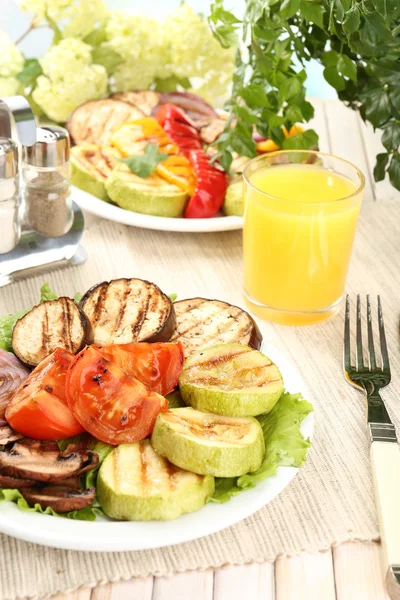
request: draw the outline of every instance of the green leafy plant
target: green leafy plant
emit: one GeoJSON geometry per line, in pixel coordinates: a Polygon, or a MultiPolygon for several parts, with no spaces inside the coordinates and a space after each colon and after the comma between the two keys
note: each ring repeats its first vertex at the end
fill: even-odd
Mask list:
{"type": "Polygon", "coordinates": [[[159,163],[168,158],[168,154],[164,153],[158,153],[158,144],[147,144],[144,150],[144,155],[134,155],[128,158],[121,160],[132,172],[142,178],[147,178],[154,170],[159,163]]]}
{"type": "Polygon", "coordinates": [[[378,155],[374,174],[376,181],[382,180],[387,172],[392,184],[400,191],[400,1],[394,0],[246,0],[246,9],[242,21],[225,8],[223,0],[214,0],[211,5],[210,25],[215,36],[224,48],[230,47],[239,34],[241,44],[236,56],[236,69],[233,79],[232,96],[225,106],[231,115],[223,133],[217,141],[218,155],[224,167],[229,169],[233,151],[252,158],[256,153],[252,133],[255,125],[260,134],[273,139],[283,149],[316,147],[318,140],[316,133],[311,129],[287,139],[283,136],[282,125],[289,129],[295,123],[309,121],[313,115],[313,107],[305,98],[305,67],[310,59],[316,59],[324,65],[324,77],[337,91],[340,99],[350,107],[359,111],[363,119],[382,131],[382,143],[387,151],[378,155]]]}

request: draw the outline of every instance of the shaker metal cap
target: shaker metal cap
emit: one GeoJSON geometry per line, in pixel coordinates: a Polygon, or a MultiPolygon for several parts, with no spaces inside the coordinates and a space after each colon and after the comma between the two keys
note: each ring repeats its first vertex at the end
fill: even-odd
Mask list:
{"type": "Polygon", "coordinates": [[[66,163],[69,159],[70,147],[70,139],[67,130],[61,127],[55,126],[46,126],[37,128],[37,142],[32,146],[22,146],[22,153],[23,161],[31,165],[39,167],[56,167],[66,163]]]}
{"type": "Polygon", "coordinates": [[[16,143],[12,140],[8,138],[0,137],[0,179],[6,179],[13,178],[18,172],[18,148],[16,143]]]}

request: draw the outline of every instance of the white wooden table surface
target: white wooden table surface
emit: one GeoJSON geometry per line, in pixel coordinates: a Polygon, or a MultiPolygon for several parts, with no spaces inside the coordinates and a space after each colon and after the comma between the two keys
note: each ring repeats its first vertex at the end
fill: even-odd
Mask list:
{"type": "MultiPolygon", "coordinates": [[[[349,542],[317,554],[278,559],[273,563],[266,563],[224,568],[202,572],[188,572],[168,578],[161,577],[137,579],[100,586],[93,589],[82,589],[70,595],[59,594],[53,598],[57,600],[237,600],[335,600],[388,600],[383,581],[380,564],[380,545],[376,543],[349,542]]],[[[366,127],[358,115],[337,101],[325,102],[314,100],[315,116],[310,125],[319,133],[320,149],[347,159],[356,164],[366,174],[366,188],[364,202],[385,201],[399,195],[387,180],[376,184],[372,174],[376,154],[385,150],[380,143],[379,134],[373,132],[372,127],[366,127]]]]}

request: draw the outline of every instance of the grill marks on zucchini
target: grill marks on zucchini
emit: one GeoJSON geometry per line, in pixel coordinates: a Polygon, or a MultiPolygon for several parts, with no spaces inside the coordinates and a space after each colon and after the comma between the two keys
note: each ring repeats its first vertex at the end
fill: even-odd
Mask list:
{"type": "Polygon", "coordinates": [[[240,308],[218,300],[209,300],[201,298],[195,298],[174,303],[176,318],[176,329],[170,341],[181,341],[184,346],[186,356],[191,355],[199,349],[209,347],[219,343],[238,343],[258,349],[261,345],[262,337],[258,327],[248,313],[240,308]]]}
{"type": "Polygon", "coordinates": [[[152,341],[168,341],[175,326],[175,315],[171,301],[155,284],[139,279],[119,279],[97,285],[89,290],[82,299],[81,306],[89,321],[93,332],[94,343],[100,346],[117,343],[129,343],[147,340],[152,341]]]}
{"type": "Polygon", "coordinates": [[[87,340],[86,323],[85,316],[73,300],[64,296],[56,300],[47,301],[35,307],[17,322],[14,328],[12,342],[14,353],[25,363],[31,366],[37,366],[41,361],[58,347],[64,348],[75,354],[81,349],[87,340]]]}

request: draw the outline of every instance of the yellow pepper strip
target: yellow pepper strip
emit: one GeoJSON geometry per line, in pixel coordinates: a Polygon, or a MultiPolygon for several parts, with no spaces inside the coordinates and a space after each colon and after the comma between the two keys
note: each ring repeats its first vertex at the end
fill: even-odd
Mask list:
{"type": "MultiPolygon", "coordinates": [[[[256,143],[256,149],[258,153],[266,153],[280,150],[280,147],[271,139],[267,139],[267,140],[256,143]]],[[[288,133],[287,129],[283,126],[283,132],[286,139],[304,131],[302,127],[298,125],[293,125],[288,133]]]]}
{"type": "Polygon", "coordinates": [[[119,150],[124,157],[143,154],[145,148],[147,144],[157,144],[159,151],[169,154],[177,154],[179,150],[178,146],[172,142],[156,119],[149,117],[145,117],[140,119],[128,122],[119,127],[110,137],[111,144],[119,150]]]}
{"type": "Polygon", "coordinates": [[[195,188],[196,180],[191,166],[188,159],[182,155],[172,155],[157,165],[156,170],[157,174],[170,183],[174,184],[186,192],[190,195],[193,195],[195,188]]]}

